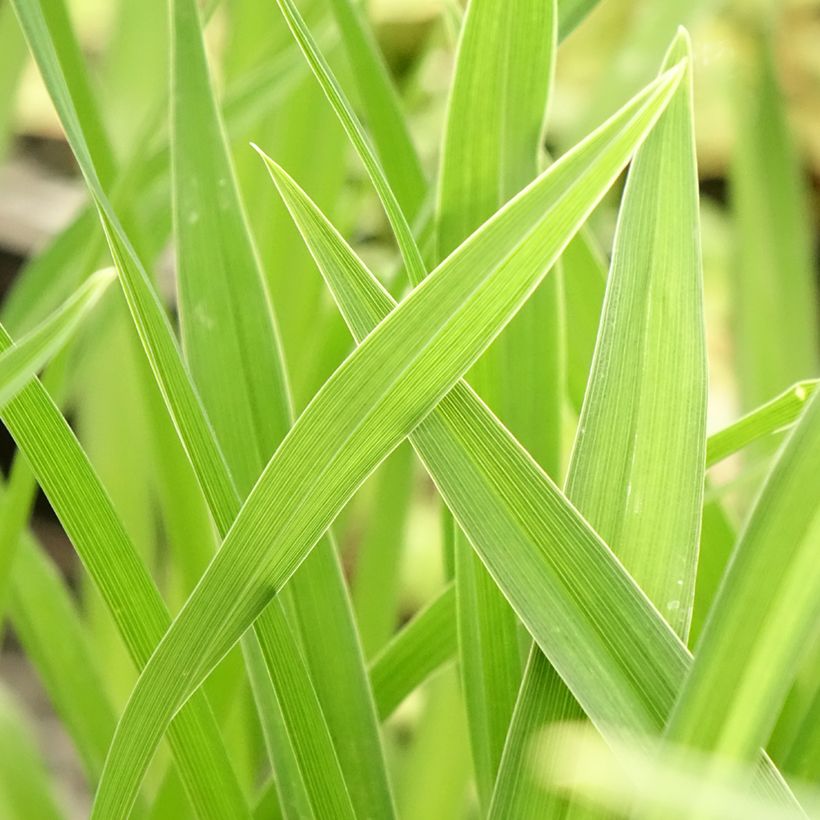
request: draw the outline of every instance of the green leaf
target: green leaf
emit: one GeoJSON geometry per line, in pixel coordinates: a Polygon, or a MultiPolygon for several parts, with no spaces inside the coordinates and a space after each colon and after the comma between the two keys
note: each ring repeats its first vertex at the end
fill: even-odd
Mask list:
{"type": "MultiPolygon", "coordinates": [[[[118,727],[95,802],[96,816],[116,815],[130,805],[146,767],[173,714],[289,578],[361,482],[425,416],[517,310],[597,203],[655,120],[681,76],[679,68],[663,77],[498,213],[405,299],[401,308],[383,322],[325,384],[286,437],[249,496],[216,557],[154,657],[150,670],[142,675],[118,727]]],[[[645,613],[643,599],[636,597],[636,607],[645,613]]],[[[595,550],[601,549],[590,533],[595,550]]]]}
{"type": "Polygon", "coordinates": [[[3,807],[3,816],[9,820],[25,820],[32,817],[54,820],[63,816],[51,791],[45,765],[36,747],[31,729],[23,718],[24,713],[20,705],[14,701],[3,687],[0,691],[0,803],[3,807]]]}
{"type": "Polygon", "coordinates": [[[12,7],[7,3],[0,7],[0,159],[5,159],[13,125],[12,120],[17,89],[25,64],[26,53],[25,42],[21,36],[14,15],[12,7]]]}
{"type": "Polygon", "coordinates": [[[809,380],[795,384],[779,395],[748,413],[740,419],[709,437],[707,443],[706,466],[710,467],[755,442],[783,432],[791,427],[799,418],[805,407],[807,402],[814,393],[820,380],[809,380]]]}
{"type": "Polygon", "coordinates": [[[404,213],[412,220],[418,213],[427,192],[427,184],[400,105],[399,99],[376,41],[360,7],[354,0],[331,0],[331,5],[367,118],[368,126],[386,177],[404,213]]]}
{"type": "MultiPolygon", "coordinates": [[[[182,334],[187,359],[231,471],[220,479],[234,499],[230,508],[212,510],[223,538],[240,508],[240,499],[246,496],[290,424],[290,401],[274,320],[236,186],[210,85],[195,3],[190,0],[174,0],[172,19],[174,87],[172,154],[174,169],[175,213],[182,334]],[[233,489],[232,475],[240,492],[233,489]]],[[[298,620],[291,626],[279,600],[272,602],[254,628],[265,657],[292,748],[315,816],[378,815],[386,818],[393,812],[374,712],[367,691],[367,680],[333,546],[325,541],[315,559],[304,564],[293,601],[298,620]],[[336,643],[327,651],[319,651],[329,624],[336,624],[336,643]],[[310,677],[327,679],[317,696],[310,677]],[[297,637],[300,625],[308,657],[307,663],[297,637]],[[322,705],[328,706],[329,724],[322,713],[322,705]],[[347,690],[331,697],[331,690],[347,690]],[[338,652],[347,643],[349,652],[338,652]]],[[[282,766],[290,753],[280,745],[275,758],[282,766]]],[[[268,680],[255,680],[256,695],[268,680]]],[[[268,728],[269,742],[274,742],[274,728],[268,728]]],[[[181,428],[189,422],[184,418],[176,419],[181,428]]]]}
{"type": "Polygon", "coordinates": [[[816,558],[820,540],[820,403],[816,394],[784,445],[743,530],[727,572],[698,643],[696,659],[667,727],[669,741],[714,753],[724,759],[753,762],[757,747],[766,742],[820,614],[820,575],[816,558]]]}
{"type": "Polygon", "coordinates": [[[26,533],[17,552],[9,601],[9,615],[16,634],[38,674],[53,706],[79,754],[88,782],[94,786],[101,772],[106,752],[116,725],[116,712],[107,697],[100,665],[89,642],[88,634],[75,605],[57,571],[31,536],[26,533]]]}
{"type": "MultiPolygon", "coordinates": [[[[695,647],[729,561],[736,538],[735,527],[717,499],[706,499],[703,507],[700,543],[693,613],[688,644],[690,648],[695,647]]],[[[706,489],[708,497],[709,484],[707,480],[706,489]]]]}
{"type": "Polygon", "coordinates": [[[360,636],[366,656],[370,657],[380,650],[393,633],[398,618],[399,598],[399,575],[405,525],[413,496],[414,461],[410,446],[400,446],[373,476],[377,484],[366,531],[356,550],[356,565],[352,597],[360,636]]]}
{"type": "Polygon", "coordinates": [[[69,340],[115,278],[117,273],[111,268],[100,271],[89,279],[62,306],[39,325],[13,345],[0,353],[0,406],[6,405],[69,340]]]}
{"type": "Polygon", "coordinates": [[[560,37],[563,41],[583,20],[598,3],[600,0],[558,0],[559,26],[560,37]]]}
{"type": "MultiPolygon", "coordinates": [[[[439,174],[437,222],[438,256],[446,255],[537,175],[540,146],[551,89],[557,45],[556,3],[539,0],[472,0],[468,6],[457,51],[455,73],[449,99],[439,174]]],[[[479,802],[487,810],[522,674],[517,618],[463,534],[456,530],[455,559],[460,662],[479,802]]],[[[550,276],[540,287],[468,375],[469,382],[517,438],[553,476],[560,470],[563,357],[560,322],[560,277],[550,276]]]]}
{"type": "MultiPolygon", "coordinates": [[[[143,666],[170,621],[161,598],[78,441],[38,381],[33,383],[4,408],[3,419],[26,458],[85,566],[105,599],[137,667],[143,666]]],[[[33,0],[15,0],[14,8],[97,204],[107,203],[73,98],[79,100],[102,173],[113,164],[89,93],[81,60],[61,3],[49,3],[47,10],[33,0]]],[[[245,817],[248,810],[205,697],[200,695],[177,718],[169,740],[195,807],[205,817],[245,817]]],[[[171,340],[166,318],[143,270],[130,281],[120,277],[130,301],[153,308],[154,324],[141,333],[161,337],[163,325],[171,340]]],[[[162,354],[173,362],[173,353],[166,345],[162,354]]],[[[0,339],[6,348],[11,342],[4,330],[0,339]]],[[[198,431],[200,435],[210,439],[210,431],[198,431]]],[[[173,375],[185,381],[180,368],[173,375]]]]}
{"type": "Polygon", "coordinates": [[[376,707],[380,718],[384,720],[399,706],[401,702],[436,670],[454,657],[457,647],[455,597],[454,585],[448,585],[439,595],[415,616],[376,656],[370,664],[370,673],[376,707]]]}
{"type": "Polygon", "coordinates": [[[566,357],[567,387],[570,400],[575,411],[580,414],[589,377],[604,296],[606,268],[603,258],[596,248],[588,231],[581,231],[564,251],[560,262],[564,297],[564,323],[566,335],[566,357]]]}
{"type": "MultiPolygon", "coordinates": [[[[3,408],[2,418],[31,467],[83,563],[105,599],[136,665],[143,665],[171,621],[161,598],[76,438],[40,383],[34,380],[3,408]]],[[[243,798],[235,779],[215,722],[204,696],[198,694],[176,718],[170,734],[170,743],[181,772],[190,789],[193,802],[205,817],[244,817],[243,798]]],[[[0,347],[9,348],[12,342],[3,329],[0,333],[0,347]]]]}
{"type": "MultiPolygon", "coordinates": [[[[697,183],[692,116],[691,77],[689,73],[633,161],[623,195],[598,338],[566,483],[567,495],[613,550],[677,633],[685,640],[693,602],[703,490],[707,384],[697,183]]],[[[541,668],[549,661],[535,648],[521,692],[521,702],[507,743],[525,747],[539,726],[531,721],[533,713],[563,720],[579,716],[571,698],[550,690],[562,682],[541,668]],[[561,701],[567,714],[550,714],[561,701]]],[[[549,807],[539,804],[526,769],[519,764],[522,752],[508,751],[508,766],[500,773],[494,811],[499,817],[531,812],[532,816],[543,815],[549,807]]],[[[690,55],[688,38],[682,34],[669,50],[664,69],[690,55]]],[[[550,797],[541,789],[544,802],[550,797]]]]}
{"type": "Polygon", "coordinates": [[[808,210],[799,162],[792,142],[782,95],[778,87],[771,44],[759,37],[752,50],[752,64],[737,74],[742,84],[738,91],[737,132],[738,138],[730,171],[731,200],[735,221],[737,255],[732,300],[735,330],[735,347],[743,411],[750,410],[797,381],[820,374],[820,360],[816,311],[817,297],[808,210]],[[768,317],[769,321],[761,324],[761,317],[768,317]]]}
{"type": "Polygon", "coordinates": [[[394,233],[405,266],[411,282],[417,283],[425,276],[426,269],[408,221],[408,217],[403,210],[365,130],[356,116],[342,89],[292,0],[277,0],[278,5],[296,41],[303,53],[311,69],[337,115],[345,131],[363,163],[373,183],[394,233]]]}
{"type": "MultiPolygon", "coordinates": [[[[621,206],[598,341],[567,482],[567,494],[616,553],[676,631],[685,639],[691,614],[703,492],[707,384],[697,183],[692,116],[691,74],[689,74],[632,163],[621,206]]],[[[667,55],[665,69],[691,54],[687,36],[681,33],[667,55]]]]}

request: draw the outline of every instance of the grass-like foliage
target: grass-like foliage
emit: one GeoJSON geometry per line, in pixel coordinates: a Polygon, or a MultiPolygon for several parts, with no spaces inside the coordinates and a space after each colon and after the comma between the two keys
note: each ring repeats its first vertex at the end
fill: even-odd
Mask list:
{"type": "MultiPolygon", "coordinates": [[[[353,0],[124,0],[102,4],[116,12],[91,66],[83,11],[64,0],[11,0],[0,7],[0,147],[11,146],[18,124],[10,98],[33,61],[86,189],[87,203],[19,272],[0,312],[0,415],[17,448],[0,493],[0,607],[16,639],[3,653],[34,670],[70,743],[81,780],[79,811],[97,818],[334,818],[801,817],[811,814],[820,788],[820,410],[817,294],[806,200],[773,55],[773,19],[743,16],[742,89],[721,89],[738,131],[721,219],[734,221],[736,275],[725,278],[735,321],[713,332],[731,343],[706,346],[713,287],[703,258],[714,216],[702,226],[696,124],[701,64],[678,3],[599,54],[594,31],[613,26],[595,0],[442,0],[395,61],[364,3],[353,0]],[[39,487],[77,556],[72,585],[58,572],[31,516],[39,487]],[[571,103],[561,71],[565,53],[608,65],[583,112],[571,103]],[[713,425],[708,402],[737,399],[733,423],[713,425]]],[[[37,745],[22,697],[0,688],[0,816],[14,818],[75,816],[64,777],[37,745]]]]}

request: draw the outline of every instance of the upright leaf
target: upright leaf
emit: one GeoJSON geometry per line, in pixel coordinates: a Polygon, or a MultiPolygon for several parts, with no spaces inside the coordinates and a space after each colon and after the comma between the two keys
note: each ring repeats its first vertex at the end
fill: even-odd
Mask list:
{"type": "MultiPolygon", "coordinates": [[[[437,232],[439,256],[446,256],[494,212],[536,176],[557,43],[556,5],[542,0],[517,0],[510,2],[471,0],[461,31],[443,141],[438,194],[437,232]]],[[[462,534],[456,530],[455,551],[460,657],[472,752],[480,803],[487,809],[521,678],[517,618],[462,534]]],[[[560,469],[563,354],[559,318],[560,278],[553,276],[546,280],[469,374],[469,381],[500,419],[554,477],[560,469]]]]}
{"type": "Polygon", "coordinates": [[[424,263],[410,227],[408,215],[404,212],[379,160],[367,134],[352,109],[345,95],[298,10],[292,0],[277,0],[278,5],[295,39],[322,89],[336,112],[344,129],[364,164],[369,176],[373,182],[395,235],[402,258],[411,282],[419,282],[426,272],[424,263]]]}
{"type": "Polygon", "coordinates": [[[785,443],[742,532],[726,576],[715,601],[698,644],[695,663],[676,704],[666,732],[670,741],[714,753],[720,758],[737,761],[753,760],[757,748],[766,741],[820,616],[820,576],[817,559],[820,539],[820,402],[817,393],[785,443]]]}
{"type": "MultiPolygon", "coordinates": [[[[73,543],[106,600],[136,664],[142,665],[169,621],[166,609],[86,456],[63,419],[39,384],[34,383],[4,409],[4,420],[26,456],[73,543]]],[[[110,208],[101,183],[112,173],[113,161],[89,91],[84,69],[62,3],[41,4],[35,0],[14,0],[14,8],[99,209],[110,208]]],[[[245,816],[245,803],[206,700],[199,696],[191,709],[180,714],[170,740],[196,808],[205,815],[245,816]]],[[[156,358],[167,364],[170,383],[187,384],[167,320],[144,270],[128,268],[133,277],[120,276],[130,305],[148,310],[150,320],[139,328],[142,338],[156,340],[160,348],[156,358]]],[[[182,406],[199,420],[193,435],[196,443],[213,439],[205,419],[194,414],[199,401],[191,392],[180,399],[182,406]]],[[[207,460],[206,472],[210,479],[219,467],[207,460]]],[[[103,227],[112,230],[110,210],[103,227]]],[[[3,332],[4,347],[11,343],[3,332]]]]}
{"type": "Polygon", "coordinates": [[[747,81],[738,91],[738,139],[731,167],[731,202],[735,220],[737,257],[733,293],[736,354],[743,410],[750,410],[798,381],[820,374],[816,285],[805,193],[779,87],[771,47],[761,39],[755,45],[753,61],[743,78],[747,81]]]}
{"type": "Polygon", "coordinates": [[[116,725],[116,713],[105,693],[100,665],[89,642],[87,630],[65,584],[39,544],[28,534],[24,534],[16,559],[9,603],[9,613],[15,632],[33,665],[56,712],[67,731],[81,760],[88,783],[94,786],[101,772],[106,752],[116,725]]]}
{"type": "MultiPolygon", "coordinates": [[[[173,140],[174,179],[181,318],[186,354],[239,490],[231,510],[213,510],[223,537],[239,508],[239,499],[245,497],[290,424],[290,401],[273,317],[235,183],[210,86],[195,4],[186,0],[174,0],[172,19],[174,77],[173,140]]],[[[256,629],[288,733],[277,744],[293,746],[315,815],[375,814],[388,817],[392,810],[372,706],[360,692],[366,678],[356,643],[347,654],[352,670],[337,662],[333,684],[349,686],[345,715],[355,718],[355,730],[345,725],[344,734],[358,733],[359,741],[335,744],[309,676],[323,674],[321,666],[309,671],[292,627],[277,600],[266,610],[256,629]],[[354,788],[349,797],[344,775],[354,788]],[[365,708],[352,709],[363,698],[365,708]]],[[[302,572],[305,584],[323,590],[321,619],[354,629],[331,545],[323,544],[324,560],[306,564],[302,572]]],[[[308,646],[320,643],[315,627],[303,618],[308,646]]],[[[280,749],[277,758],[290,757],[289,749],[280,749]]],[[[231,477],[225,474],[224,483],[231,487],[231,477]]],[[[256,681],[257,690],[267,681],[256,681]]]]}
{"type": "MultiPolygon", "coordinates": [[[[620,559],[677,633],[685,640],[693,601],[703,489],[707,385],[697,184],[692,117],[691,69],[632,163],[622,201],[599,333],[567,480],[567,495],[620,559]]],[[[543,788],[528,782],[527,768],[520,765],[522,751],[543,719],[562,720],[579,716],[571,697],[553,690],[564,685],[543,667],[549,663],[536,647],[523,684],[516,716],[493,808],[495,816],[537,816],[548,810],[543,788]]],[[[680,34],[667,56],[665,68],[690,55],[688,38],[680,34]]]]}
{"type": "Polygon", "coordinates": [[[411,220],[418,214],[427,191],[426,180],[395,90],[386,65],[360,6],[353,0],[331,0],[330,4],[337,21],[345,48],[367,117],[367,122],[387,178],[401,207],[411,220]]]}

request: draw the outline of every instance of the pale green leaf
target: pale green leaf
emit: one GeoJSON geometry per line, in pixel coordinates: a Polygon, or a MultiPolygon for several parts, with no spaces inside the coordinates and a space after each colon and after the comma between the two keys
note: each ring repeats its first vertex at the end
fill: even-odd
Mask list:
{"type": "Polygon", "coordinates": [[[785,443],[742,532],[726,576],[717,595],[697,647],[696,660],[667,727],[667,736],[673,743],[690,745],[729,760],[753,761],[757,748],[766,741],[820,615],[820,575],[816,558],[820,540],[820,404],[816,393],[785,443]]]}
{"type": "MultiPolygon", "coordinates": [[[[224,537],[241,504],[290,424],[290,401],[275,325],[223,138],[216,107],[211,92],[195,4],[187,0],[174,0],[172,21],[174,88],[172,155],[174,167],[175,212],[182,333],[186,356],[239,491],[235,491],[227,471],[221,481],[233,494],[232,508],[211,510],[224,537]]],[[[302,567],[294,600],[298,623],[291,626],[279,600],[272,602],[254,629],[263,651],[290,742],[315,816],[390,815],[392,810],[373,708],[367,693],[367,681],[342,580],[331,544],[325,541],[316,557],[302,567]],[[329,624],[336,624],[336,644],[328,651],[319,651],[329,624]],[[328,679],[318,698],[310,677],[328,679]],[[298,626],[302,627],[309,667],[298,643],[298,626]],[[343,702],[327,693],[345,687],[343,702]],[[328,706],[330,725],[322,714],[322,705],[328,706]],[[340,644],[347,644],[350,651],[339,653],[340,644]]],[[[273,760],[289,766],[290,752],[281,745],[273,760]]],[[[266,679],[253,683],[258,698],[266,679]]],[[[274,742],[275,728],[268,728],[268,742],[274,742]]],[[[189,422],[184,418],[176,419],[181,428],[189,422]]]]}
{"type": "Polygon", "coordinates": [[[731,167],[731,200],[736,232],[736,260],[732,302],[735,331],[735,347],[743,411],[747,411],[764,402],[797,381],[817,376],[820,368],[818,348],[817,291],[804,187],[777,78],[771,44],[761,38],[754,45],[751,64],[736,75],[741,84],[737,94],[737,142],[731,167]]]}
{"type": "MultiPolygon", "coordinates": [[[[502,205],[536,176],[557,45],[556,3],[539,0],[470,0],[462,27],[442,146],[437,205],[437,236],[439,257],[450,252],[502,205]]],[[[487,809],[523,670],[517,641],[518,620],[461,531],[456,530],[455,557],[460,663],[480,805],[487,809]]],[[[467,376],[470,383],[509,429],[549,472],[556,476],[560,469],[563,362],[560,321],[560,277],[553,275],[544,282],[467,376]]]]}
{"type": "Polygon", "coordinates": [[[349,103],[342,89],[292,0],[277,0],[278,5],[310,67],[337,115],[345,131],[362,161],[373,183],[395,235],[398,246],[410,280],[415,283],[422,279],[426,271],[424,263],[410,227],[408,217],[404,212],[391,186],[368,136],[349,103]]]}
{"type": "Polygon", "coordinates": [[[341,32],[341,37],[360,95],[367,118],[368,128],[371,134],[387,179],[403,211],[411,220],[417,215],[427,192],[427,183],[394,87],[387,68],[362,10],[356,0],[331,0],[330,4],[341,32]]]}
{"type": "MultiPolygon", "coordinates": [[[[144,664],[170,620],[160,596],[76,438],[40,384],[35,381],[4,409],[3,419],[29,463],[77,551],[107,603],[137,667],[144,664]]],[[[60,3],[49,3],[47,10],[33,0],[21,0],[13,4],[31,50],[36,59],[95,197],[106,201],[73,98],[78,97],[103,176],[110,172],[113,162],[88,89],[79,53],[60,3]],[[72,88],[67,85],[66,76],[71,78],[72,88]]],[[[245,802],[206,700],[200,695],[190,708],[179,714],[169,740],[195,806],[203,816],[246,817],[245,802]]],[[[126,281],[120,278],[131,300],[154,307],[155,325],[146,332],[155,334],[167,321],[143,270],[140,278],[130,290],[126,281]]],[[[173,361],[173,354],[165,347],[163,354],[173,361]]],[[[200,430],[199,434],[210,439],[210,431],[200,430]]],[[[7,347],[11,342],[4,331],[3,341],[7,347]]],[[[174,376],[185,379],[178,370],[174,376]]]]}
{"type": "Polygon", "coordinates": [[[94,785],[101,772],[105,755],[116,725],[116,712],[105,694],[102,671],[89,641],[86,629],[67,589],[57,571],[31,536],[25,533],[17,553],[9,601],[9,615],[16,634],[35,668],[52,703],[79,754],[88,782],[94,785]]]}
{"type": "Polygon", "coordinates": [[[110,268],[101,271],[91,277],[55,312],[12,346],[0,353],[0,406],[4,405],[25,386],[68,341],[99,300],[107,288],[116,277],[116,272],[110,268]]]}
{"type": "MultiPolygon", "coordinates": [[[[699,231],[698,200],[691,104],[691,76],[687,76],[632,163],[623,196],[598,337],[566,484],[568,496],[614,551],[677,633],[685,640],[693,601],[703,489],[707,386],[699,231]]],[[[571,697],[550,690],[562,682],[539,667],[549,662],[535,647],[508,744],[525,747],[538,726],[530,720],[534,714],[565,720],[579,716],[571,697]],[[563,702],[566,714],[554,715],[555,704],[563,702]]],[[[497,817],[529,813],[535,818],[549,809],[538,801],[526,770],[519,765],[522,752],[507,751],[507,767],[500,773],[494,811],[497,817]]],[[[669,53],[664,68],[689,55],[688,39],[681,34],[669,53]]],[[[542,788],[543,801],[551,799],[542,788]]]]}
{"type": "Polygon", "coordinates": [[[366,532],[356,550],[356,565],[352,596],[360,637],[365,654],[369,658],[382,648],[394,631],[398,615],[400,570],[404,530],[412,498],[412,486],[414,475],[412,449],[408,446],[401,446],[391,455],[373,477],[377,484],[366,532]]]}
{"type": "Polygon", "coordinates": [[[376,655],[370,666],[370,673],[377,710],[381,720],[386,719],[402,701],[436,670],[454,657],[457,647],[457,639],[455,627],[455,588],[449,584],[438,596],[423,609],[376,655]]]}
{"type": "Polygon", "coordinates": [[[754,409],[732,424],[710,436],[707,442],[706,466],[710,467],[755,442],[785,431],[797,421],[804,409],[808,400],[818,387],[818,380],[810,380],[797,383],[761,406],[754,409]]]}
{"type": "Polygon", "coordinates": [[[36,745],[32,730],[25,718],[23,709],[3,687],[0,691],[0,804],[4,820],[24,820],[35,817],[44,820],[55,820],[64,816],[51,789],[44,762],[36,745]]]}

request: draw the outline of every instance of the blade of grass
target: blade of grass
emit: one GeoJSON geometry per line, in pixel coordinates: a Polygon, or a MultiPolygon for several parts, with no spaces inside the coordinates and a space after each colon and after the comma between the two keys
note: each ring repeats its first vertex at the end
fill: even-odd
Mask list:
{"type": "MultiPolygon", "coordinates": [[[[701,531],[694,606],[688,644],[691,649],[696,644],[728,564],[736,539],[735,527],[718,500],[706,499],[703,507],[701,531]]],[[[706,487],[708,492],[709,485],[707,481],[706,487]]]]}
{"type": "MultiPolygon", "coordinates": [[[[68,425],[39,382],[35,380],[3,408],[2,418],[27,460],[85,566],[104,595],[136,665],[143,665],[171,621],[158,592],[146,571],[82,449],[68,425]]],[[[243,798],[235,780],[215,722],[204,696],[199,695],[176,718],[170,738],[172,748],[195,805],[203,817],[244,817],[243,798]]],[[[0,334],[0,347],[9,348],[11,342],[4,330],[0,334]]]]}
{"type": "MultiPolygon", "coordinates": [[[[440,165],[437,210],[437,236],[439,255],[444,257],[535,176],[554,70],[557,30],[555,3],[541,0],[517,0],[507,3],[490,0],[472,0],[468,5],[457,50],[455,73],[449,98],[440,165]]],[[[485,812],[488,806],[522,674],[517,618],[461,531],[455,530],[455,556],[460,666],[480,805],[485,812]]],[[[468,375],[469,382],[521,442],[553,476],[560,470],[563,353],[559,318],[560,278],[553,275],[545,281],[468,375]]]]}
{"type": "MultiPolygon", "coordinates": [[[[567,495],[621,560],[680,637],[685,641],[693,603],[703,490],[707,385],[697,184],[692,117],[691,73],[687,73],[675,96],[634,158],[624,190],[598,338],[566,483],[567,495]]],[[[532,721],[533,714],[564,720],[579,717],[570,693],[560,695],[551,689],[564,684],[541,668],[549,661],[534,647],[509,739],[508,764],[500,773],[493,808],[494,816],[542,816],[550,811],[550,795],[533,781],[520,759],[538,725],[532,721]],[[554,714],[556,703],[564,704],[565,714],[554,714]]],[[[681,33],[666,57],[664,69],[691,55],[687,36],[681,33]]]]}
{"type": "Polygon", "coordinates": [[[394,632],[397,620],[399,600],[399,576],[404,530],[412,498],[413,468],[413,455],[409,446],[400,446],[387,460],[373,478],[378,482],[366,531],[356,550],[356,565],[352,596],[360,637],[365,655],[369,658],[382,648],[394,632]]]}
{"type": "Polygon", "coordinates": [[[710,467],[755,442],[783,432],[788,429],[798,420],[808,401],[815,391],[820,380],[807,380],[796,384],[761,406],[753,410],[734,423],[710,436],[707,442],[706,467],[710,467]]]}
{"type": "Polygon", "coordinates": [[[743,410],[750,410],[797,381],[820,374],[817,320],[815,313],[817,299],[805,194],[776,75],[771,46],[760,37],[753,49],[753,62],[744,75],[746,86],[738,89],[738,140],[730,170],[732,209],[735,217],[737,260],[733,292],[737,362],[743,410]],[[760,324],[763,316],[772,318],[768,324],[760,324]]]}
{"type": "MultiPolygon", "coordinates": [[[[636,589],[620,574],[601,582],[600,566],[590,563],[591,549],[600,550],[600,543],[572,507],[568,507],[550,481],[465,385],[460,384],[410,437],[480,554],[542,648],[554,659],[560,656],[562,675],[601,729],[612,723],[623,722],[636,729],[660,731],[692,658],[654,608],[639,594],[640,605],[630,604],[628,615],[624,610],[623,589],[636,589]],[[582,647],[578,624],[591,617],[594,624],[600,616],[598,651],[605,646],[631,673],[620,679],[611,677],[615,669],[606,662],[584,682],[585,666],[563,665],[582,647]],[[572,600],[586,600],[583,615],[565,616],[564,603],[566,594],[572,600]],[[581,582],[577,588],[565,571],[582,562],[581,582]],[[628,645],[620,646],[620,637],[630,635],[628,645]],[[564,640],[573,648],[565,655],[564,640]],[[605,674],[612,685],[600,683],[605,674]],[[638,659],[635,647],[644,646],[638,659]]],[[[294,182],[269,159],[267,164],[354,334],[360,340],[390,313],[396,304],[294,182]]],[[[593,649],[594,665],[603,660],[593,649]]]]}
{"type": "Polygon", "coordinates": [[[397,798],[401,816],[407,820],[426,820],[432,816],[457,817],[463,814],[470,781],[469,744],[461,703],[458,679],[455,670],[449,670],[430,682],[426,689],[424,706],[416,732],[415,741],[405,760],[397,798]]]}
{"type": "Polygon", "coordinates": [[[26,533],[17,552],[9,601],[9,615],[16,634],[38,674],[53,706],[79,754],[87,781],[93,788],[101,772],[106,752],[116,725],[116,713],[106,694],[98,659],[89,643],[87,630],[65,586],[54,567],[31,536],[26,533]]]}
{"type": "Polygon", "coordinates": [[[9,4],[4,4],[0,9],[0,160],[4,160],[12,134],[12,119],[18,84],[24,68],[26,55],[25,41],[21,36],[14,15],[13,10],[9,4]]]}
{"type": "Polygon", "coordinates": [[[427,271],[410,227],[408,217],[403,211],[383,169],[368,136],[354,112],[294,3],[290,0],[277,0],[278,5],[295,39],[322,89],[336,112],[345,131],[362,161],[373,183],[394,233],[408,276],[413,283],[421,281],[427,271]]]}
{"type": "Polygon", "coordinates": [[[562,40],[568,36],[583,20],[593,9],[598,4],[599,0],[558,0],[558,19],[560,36],[562,40]]]}
{"type": "Polygon", "coordinates": [[[168,720],[292,574],[361,482],[429,411],[519,307],[590,212],[654,122],[680,78],[680,68],[663,77],[503,209],[408,296],[395,314],[387,318],[323,387],[288,434],[248,498],[216,557],[138,684],[115,735],[95,804],[96,816],[110,816],[129,806],[168,720]]]}
{"type": "Polygon", "coordinates": [[[598,329],[605,288],[606,268],[602,256],[597,250],[588,232],[582,231],[568,246],[561,258],[562,279],[564,300],[564,323],[566,335],[566,367],[568,396],[573,408],[580,414],[588,381],[598,329]]]}
{"type": "Polygon", "coordinates": [[[0,804],[4,807],[3,815],[10,820],[24,820],[35,816],[44,820],[56,820],[63,815],[52,792],[44,763],[37,748],[30,728],[23,717],[24,712],[3,687],[0,691],[0,804]]]}
{"type": "Polygon", "coordinates": [[[402,210],[411,222],[417,216],[426,194],[427,184],[400,105],[399,99],[376,41],[360,7],[354,0],[331,0],[331,5],[366,115],[368,126],[386,177],[402,210]]]}
{"type": "Polygon", "coordinates": [[[401,702],[436,670],[454,657],[457,648],[455,588],[449,584],[439,595],[415,616],[374,658],[370,665],[370,674],[377,711],[381,720],[386,720],[401,702]]]}
{"type": "Polygon", "coordinates": [[[44,321],[10,347],[0,352],[0,406],[6,405],[69,340],[100,299],[116,276],[116,272],[110,268],[98,272],[91,277],[61,306],[44,321]]]}
{"type": "Polygon", "coordinates": [[[820,537],[820,438],[820,403],[816,393],[785,443],[742,532],[726,576],[711,610],[698,645],[695,663],[673,711],[666,733],[671,742],[711,752],[726,760],[753,761],[757,748],[766,742],[797,669],[798,661],[815,629],[820,610],[820,575],[816,558],[820,537]]]}
{"type": "MultiPolygon", "coordinates": [[[[95,342],[85,346],[74,368],[70,381],[74,397],[72,422],[93,467],[142,561],[151,574],[156,570],[158,553],[156,524],[153,512],[152,483],[153,467],[144,456],[150,447],[143,387],[139,367],[140,347],[132,328],[127,308],[118,288],[117,294],[95,318],[85,337],[95,342]]],[[[92,640],[98,652],[107,659],[106,690],[120,709],[133,685],[135,671],[103,597],[97,590],[93,579],[83,575],[80,580],[80,595],[92,640]]]]}
{"type": "MultiPolygon", "coordinates": [[[[245,497],[290,425],[290,401],[274,319],[237,190],[209,81],[195,4],[189,0],[174,0],[172,15],[174,81],[173,140],[175,211],[182,333],[187,358],[237,483],[232,508],[212,510],[224,537],[245,497]]],[[[367,680],[343,585],[331,543],[325,542],[316,558],[303,566],[293,603],[305,640],[308,668],[279,601],[271,603],[255,628],[316,816],[360,814],[387,817],[393,812],[373,707],[366,690],[367,680]],[[330,623],[336,623],[334,648],[318,651],[330,623]],[[311,683],[310,677],[331,679],[320,691],[326,698],[321,702],[311,683]],[[321,710],[322,702],[328,707],[331,723],[326,722],[321,710]],[[350,650],[338,658],[338,649],[346,644],[350,650]],[[346,689],[332,698],[329,689],[346,689]]],[[[223,481],[230,486],[230,474],[223,481]]]]}
{"type": "MultiPolygon", "coordinates": [[[[161,598],[144,568],[79,444],[39,383],[35,381],[4,409],[4,420],[30,464],[77,551],[106,598],[137,666],[143,665],[170,621],[161,598]]],[[[192,706],[179,714],[170,741],[195,807],[204,816],[245,817],[245,803],[205,697],[199,695],[192,706]]],[[[38,63],[85,172],[90,175],[94,194],[105,200],[65,77],[60,55],[56,51],[49,24],[54,22],[54,3],[48,5],[52,16],[46,17],[40,4],[23,0],[13,4],[29,45],[38,63]]],[[[159,324],[168,323],[143,271],[143,291],[131,292],[132,300],[154,306],[159,324]]],[[[64,45],[71,30],[58,18],[56,28],[59,42],[64,45]]],[[[83,73],[67,58],[73,82],[83,73]]],[[[2,340],[6,347],[11,343],[4,332],[2,340]]],[[[103,148],[101,152],[104,166],[108,152],[103,148]]],[[[92,110],[91,122],[98,122],[92,110]]],[[[70,57],[73,48],[65,47],[70,57]]]]}
{"type": "MultiPolygon", "coordinates": [[[[636,154],[623,195],[601,325],[566,489],[595,529],[609,543],[679,635],[685,639],[691,614],[703,492],[706,409],[706,372],[697,180],[692,118],[691,70],[649,137],[636,154]]],[[[688,37],[682,31],[667,54],[664,70],[691,55],[688,37]]]]}
{"type": "MultiPolygon", "coordinates": [[[[302,70],[300,80],[283,99],[275,115],[264,112],[235,139],[238,177],[277,316],[284,355],[292,382],[290,386],[295,408],[301,409],[329,373],[323,373],[317,385],[312,384],[314,368],[312,358],[325,342],[325,333],[317,317],[328,308],[323,304],[321,279],[281,203],[271,196],[267,179],[259,172],[257,156],[247,148],[251,140],[263,140],[298,168],[311,192],[328,208],[336,208],[342,195],[347,171],[347,146],[345,136],[323,94],[311,76],[298,49],[291,44],[302,70]],[[306,339],[304,327],[317,328],[306,339]]],[[[278,23],[290,41],[290,32],[274,11],[272,23],[278,23]]]]}

